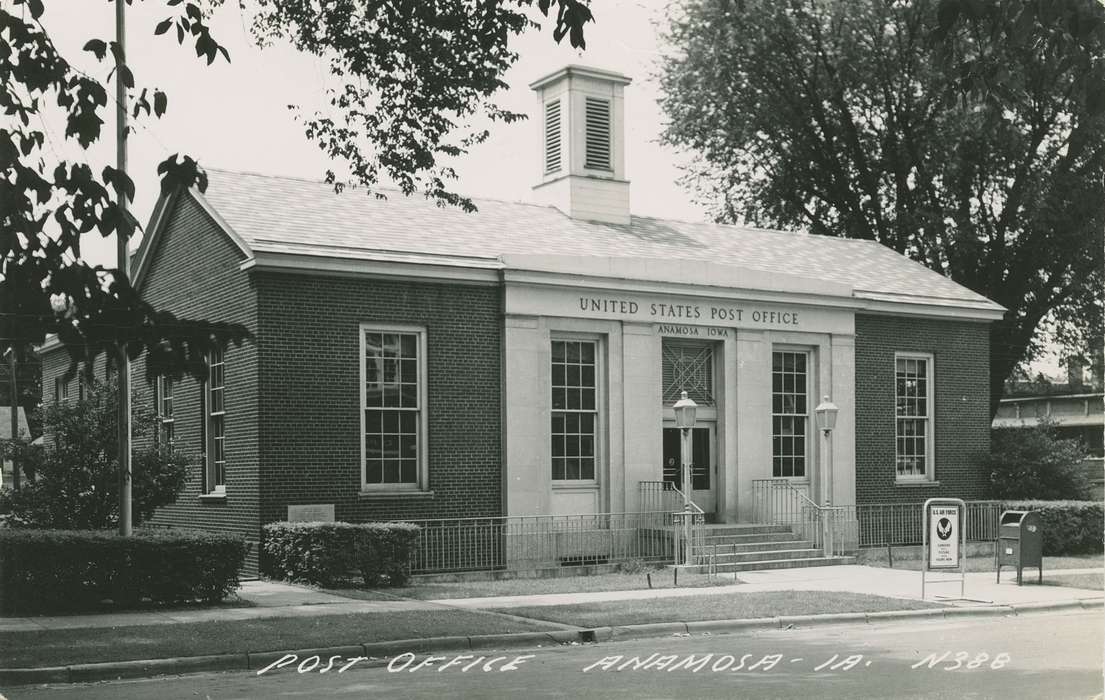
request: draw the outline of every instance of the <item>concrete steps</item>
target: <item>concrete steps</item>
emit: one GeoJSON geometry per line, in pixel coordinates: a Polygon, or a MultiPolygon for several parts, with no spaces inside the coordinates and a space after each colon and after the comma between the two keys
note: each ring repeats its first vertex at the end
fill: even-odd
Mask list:
{"type": "Polygon", "coordinates": [[[855,564],[856,557],[824,557],[821,550],[810,541],[801,539],[786,525],[752,524],[707,524],[702,543],[694,552],[701,564],[689,568],[690,572],[705,573],[709,568],[709,560],[715,556],[715,572],[730,572],[847,564],[855,564]]]}
{"type": "Polygon", "coordinates": [[[717,553],[717,564],[740,563],[751,561],[778,560],[813,558],[820,557],[822,553],[819,549],[811,548],[804,548],[800,549],[785,549],[728,553],[717,553]]]}
{"type": "MultiPolygon", "coordinates": [[[[769,559],[729,563],[718,563],[715,572],[734,572],[776,569],[856,564],[856,556],[842,556],[840,557],[819,557],[784,559],[769,559]]],[[[692,573],[708,573],[709,566],[704,564],[687,567],[688,571],[692,573]]]]}
{"type": "Polygon", "coordinates": [[[809,541],[793,539],[793,535],[790,539],[761,542],[756,541],[737,543],[712,543],[708,542],[696,552],[708,555],[715,551],[718,555],[751,552],[767,552],[777,550],[791,550],[814,549],[814,544],[809,541]]]}

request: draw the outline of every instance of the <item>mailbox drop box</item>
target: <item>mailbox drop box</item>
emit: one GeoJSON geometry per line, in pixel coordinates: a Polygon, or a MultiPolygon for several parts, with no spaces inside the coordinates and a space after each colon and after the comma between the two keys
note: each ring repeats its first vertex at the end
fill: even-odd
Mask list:
{"type": "Polygon", "coordinates": [[[1039,514],[1031,511],[1006,511],[1001,515],[999,537],[996,547],[997,580],[1000,584],[1001,567],[1012,566],[1017,569],[1017,583],[1021,586],[1023,567],[1037,567],[1039,575],[1039,582],[1042,583],[1042,528],[1039,514]]]}

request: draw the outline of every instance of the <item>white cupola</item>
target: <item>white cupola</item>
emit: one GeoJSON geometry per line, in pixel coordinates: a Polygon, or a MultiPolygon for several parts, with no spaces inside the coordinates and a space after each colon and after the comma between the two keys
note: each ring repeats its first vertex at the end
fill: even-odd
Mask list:
{"type": "Polygon", "coordinates": [[[540,135],[540,176],[533,193],[537,202],[554,206],[572,218],[616,224],[630,224],[629,183],[625,176],[624,139],[624,87],[632,81],[620,73],[570,64],[530,84],[538,96],[540,135]]]}

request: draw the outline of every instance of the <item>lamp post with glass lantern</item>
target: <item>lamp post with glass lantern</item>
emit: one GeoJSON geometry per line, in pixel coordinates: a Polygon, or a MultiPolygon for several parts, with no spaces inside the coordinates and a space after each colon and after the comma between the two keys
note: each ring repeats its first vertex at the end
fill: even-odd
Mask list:
{"type": "Polygon", "coordinates": [[[689,566],[691,562],[690,541],[690,529],[691,507],[690,493],[691,489],[691,430],[695,426],[697,405],[688,395],[686,391],[681,391],[681,397],[673,406],[677,426],[680,430],[681,438],[681,484],[684,498],[683,517],[684,564],[689,566]]]}
{"type": "MultiPolygon", "coordinates": [[[[834,429],[839,409],[830,399],[828,395],[824,395],[821,403],[815,409],[815,414],[818,426],[824,436],[822,453],[824,453],[825,465],[821,475],[821,486],[822,502],[826,507],[832,504],[832,473],[833,469],[832,448],[832,430],[834,429]]],[[[832,548],[827,526],[827,522],[823,521],[823,544],[825,556],[830,556],[832,548]]]]}

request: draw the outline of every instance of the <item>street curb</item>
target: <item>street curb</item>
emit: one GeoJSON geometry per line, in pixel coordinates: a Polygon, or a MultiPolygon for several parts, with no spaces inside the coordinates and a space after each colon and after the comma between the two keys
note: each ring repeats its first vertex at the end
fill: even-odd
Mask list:
{"type": "Polygon", "coordinates": [[[958,607],[946,608],[943,610],[945,619],[961,617],[977,617],[1002,616],[1015,615],[1015,610],[1010,606],[972,606],[970,607],[958,607]]]}
{"type": "MultiPolygon", "coordinates": [[[[1016,604],[1010,607],[1012,607],[1016,615],[1037,612],[1050,612],[1058,610],[1073,609],[1086,609],[1084,601],[1046,601],[1044,602],[1037,602],[1016,604]]],[[[1096,608],[1101,606],[1101,601],[1085,601],[1086,602],[1097,602],[1096,608]]]]}
{"type": "Polygon", "coordinates": [[[641,624],[587,629],[411,639],[288,651],[274,651],[70,665],[53,667],[0,669],[0,683],[19,685],[84,682],[199,672],[258,670],[290,654],[301,660],[318,655],[324,664],[329,656],[355,657],[362,656],[379,661],[401,653],[439,651],[466,651],[517,646],[567,645],[635,639],[714,634],[820,625],[858,623],[865,624],[914,618],[944,618],[1004,616],[1069,609],[1099,609],[1105,606],[1105,599],[1078,600],[1021,604],[1010,606],[978,606],[856,613],[836,613],[765,618],[641,624]]]}
{"type": "Polygon", "coordinates": [[[686,623],[687,630],[690,634],[701,633],[725,633],[743,630],[770,629],[780,628],[778,618],[747,618],[745,619],[734,619],[690,622],[686,623]]]}
{"type": "Polygon", "coordinates": [[[873,612],[866,614],[868,624],[869,623],[919,618],[933,618],[938,617],[943,618],[945,611],[941,608],[936,608],[932,609],[921,609],[873,612]]]}
{"type": "Polygon", "coordinates": [[[831,613],[830,614],[785,616],[781,616],[777,618],[780,629],[785,629],[791,626],[808,626],[826,624],[839,624],[853,622],[867,623],[867,613],[831,613]]]}
{"type": "Polygon", "coordinates": [[[675,635],[684,635],[688,634],[687,622],[669,622],[667,623],[652,623],[611,627],[612,640],[629,639],[652,637],[659,637],[675,635]]]}

